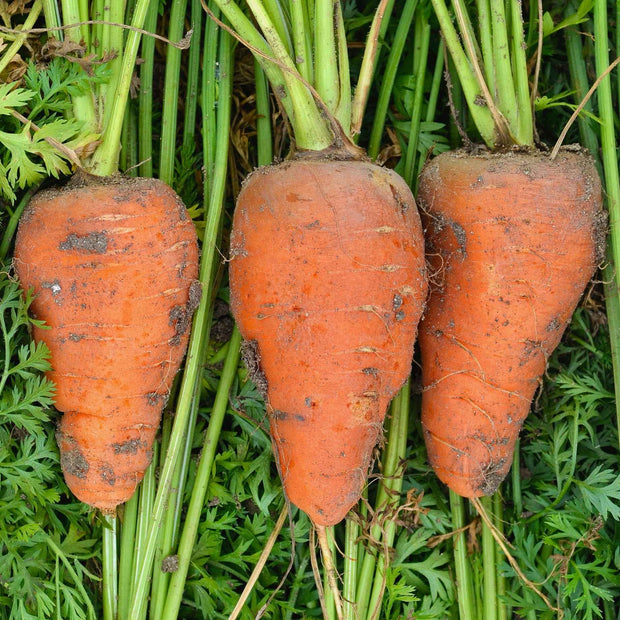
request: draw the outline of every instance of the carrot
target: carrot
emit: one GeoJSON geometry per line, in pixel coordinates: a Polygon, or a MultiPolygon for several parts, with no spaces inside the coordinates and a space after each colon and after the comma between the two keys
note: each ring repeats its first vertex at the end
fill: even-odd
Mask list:
{"type": "Polygon", "coordinates": [[[364,161],[330,161],[300,158],[290,162],[260,169],[249,177],[237,201],[232,231],[230,274],[232,310],[247,344],[243,353],[258,385],[263,387],[270,416],[272,439],[286,493],[289,499],[308,514],[316,525],[333,525],[341,520],[360,496],[374,448],[381,436],[383,420],[390,400],[409,375],[416,331],[426,293],[425,270],[421,225],[411,190],[397,174],[364,161]]]}
{"type": "Polygon", "coordinates": [[[165,183],[154,179],[101,178],[78,175],[64,188],[46,190],[35,195],[21,218],[17,234],[14,265],[22,287],[36,292],[31,312],[47,326],[34,328],[34,340],[46,342],[50,350],[52,369],[47,375],[56,385],[55,407],[64,412],[57,431],[62,467],[68,486],[81,501],[108,512],[131,497],[151,459],[151,449],[173,378],[180,365],[188,340],[190,319],[201,293],[196,285],[198,253],[195,229],[181,201],[165,183]]]}
{"type": "Polygon", "coordinates": [[[469,154],[462,151],[442,154],[427,165],[421,174],[418,199],[425,214],[425,228],[430,264],[436,278],[420,330],[423,378],[422,420],[429,459],[439,478],[458,494],[469,497],[493,494],[510,469],[515,443],[551,353],[558,344],[583,291],[594,272],[602,252],[604,220],[600,181],[591,157],[578,150],[563,150],[555,160],[541,153],[521,152],[469,154]]]}

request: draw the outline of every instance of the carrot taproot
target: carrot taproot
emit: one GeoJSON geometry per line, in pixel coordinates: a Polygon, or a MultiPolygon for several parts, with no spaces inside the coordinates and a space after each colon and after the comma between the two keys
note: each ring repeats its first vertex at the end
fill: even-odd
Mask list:
{"type": "Polygon", "coordinates": [[[554,161],[545,154],[524,150],[471,154],[464,151],[444,153],[427,164],[420,177],[418,200],[422,210],[433,283],[419,335],[423,376],[422,421],[429,459],[439,478],[461,496],[474,497],[493,494],[510,469],[515,443],[551,354],[557,346],[575,308],[600,259],[605,219],[602,209],[601,184],[591,157],[579,150],[564,149],[554,161]]]}
{"type": "Polygon", "coordinates": [[[151,459],[151,449],[171,384],[185,354],[191,317],[200,295],[197,279],[198,250],[194,226],[178,196],[165,183],[153,179],[114,177],[102,178],[77,175],[66,187],[37,192],[21,218],[17,234],[14,265],[22,287],[36,292],[31,311],[46,327],[34,327],[34,340],[44,341],[50,349],[52,370],[47,373],[56,386],[55,405],[63,414],[57,433],[62,468],[69,488],[82,501],[109,513],[131,497],[151,459]]]}
{"type": "Polygon", "coordinates": [[[338,523],[359,498],[390,400],[409,376],[417,327],[427,290],[421,221],[410,189],[396,173],[365,161],[329,161],[317,153],[257,170],[247,179],[237,202],[231,238],[230,286],[232,310],[246,342],[244,357],[266,399],[274,449],[285,491],[290,501],[306,512],[318,527],[338,523]]]}

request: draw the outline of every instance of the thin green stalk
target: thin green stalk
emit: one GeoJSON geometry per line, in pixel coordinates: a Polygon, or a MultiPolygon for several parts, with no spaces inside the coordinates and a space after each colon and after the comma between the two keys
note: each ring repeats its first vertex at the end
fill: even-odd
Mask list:
{"type": "MultiPolygon", "coordinates": [[[[26,34],[18,34],[13,41],[4,51],[0,60],[0,74],[3,72],[22,46],[28,35],[26,34]]],[[[42,0],[36,0],[30,9],[27,17],[22,27],[22,30],[26,31],[32,28],[36,22],[43,8],[42,0]]]]}
{"type": "Polygon", "coordinates": [[[495,75],[493,57],[493,52],[491,18],[491,13],[490,0],[476,0],[477,11],[478,15],[478,31],[482,61],[487,84],[491,93],[496,93],[495,75]]]}
{"type": "Polygon", "coordinates": [[[508,17],[505,10],[504,2],[491,2],[491,19],[494,71],[496,82],[496,90],[493,94],[499,109],[507,120],[509,126],[513,132],[517,124],[517,103],[513,70],[511,62],[511,50],[508,39],[507,21],[508,17]]]}
{"type": "MultiPolygon", "coordinates": [[[[391,549],[395,539],[397,528],[395,517],[402,490],[404,473],[401,467],[401,463],[405,462],[407,445],[407,434],[409,423],[410,383],[407,382],[395,399],[389,437],[389,442],[395,444],[393,455],[389,460],[390,470],[384,470],[384,474],[390,481],[390,492],[386,504],[386,511],[393,513],[385,524],[382,543],[386,550],[391,549]]],[[[369,620],[376,620],[379,616],[386,581],[386,576],[389,560],[389,553],[384,553],[384,562],[378,562],[368,609],[369,609],[369,620]]]]}
{"type": "Polygon", "coordinates": [[[478,105],[479,98],[484,97],[483,91],[470,62],[461,44],[459,35],[452,22],[451,16],[444,0],[431,0],[436,15],[439,21],[443,36],[449,51],[471,114],[475,124],[485,143],[491,147],[495,146],[497,140],[496,131],[496,124],[488,106],[478,105]]]}
{"type": "Polygon", "coordinates": [[[313,63],[312,44],[306,17],[305,4],[303,0],[289,0],[293,41],[293,46],[295,57],[295,62],[298,69],[303,78],[309,83],[313,83],[313,63]]]}
{"type": "MultiPolygon", "coordinates": [[[[507,620],[511,617],[505,604],[502,599],[506,594],[506,577],[500,570],[500,566],[504,558],[503,553],[499,545],[495,545],[495,560],[497,592],[497,620],[507,620]]],[[[493,496],[493,523],[500,536],[504,536],[503,507],[503,500],[500,492],[496,492],[493,496]]]]}
{"type": "Polygon", "coordinates": [[[26,191],[11,214],[1,238],[0,247],[0,264],[2,264],[6,258],[19,223],[19,220],[25,208],[34,194],[39,190],[40,183],[33,186],[26,191]]]}
{"type": "Polygon", "coordinates": [[[257,118],[256,122],[257,138],[257,157],[259,165],[266,165],[273,161],[273,146],[271,120],[271,111],[269,99],[269,89],[267,79],[259,64],[255,60],[255,84],[256,108],[257,118]]]}
{"type": "Polygon", "coordinates": [[[332,0],[315,0],[315,9],[314,37],[315,43],[314,55],[315,59],[315,79],[314,83],[317,91],[329,111],[334,114],[340,98],[338,64],[335,30],[335,14],[336,2],[332,0]]]}
{"type": "Polygon", "coordinates": [[[122,122],[127,101],[141,36],[138,30],[143,28],[146,15],[150,0],[137,0],[131,24],[133,29],[129,31],[123,55],[123,60],[118,80],[109,91],[110,96],[106,98],[106,102],[111,102],[111,109],[106,126],[101,145],[98,148],[93,156],[90,168],[91,173],[104,176],[113,174],[117,170],[122,122]]]}
{"type": "Polygon", "coordinates": [[[416,66],[414,70],[416,75],[416,80],[414,92],[414,102],[409,131],[408,145],[405,157],[405,163],[403,177],[410,187],[414,186],[416,169],[415,161],[419,139],[419,130],[421,121],[423,100],[424,87],[431,30],[428,20],[423,14],[419,14],[416,20],[420,27],[416,27],[416,33],[419,33],[418,40],[416,44],[418,53],[416,66]]]}
{"type": "Polygon", "coordinates": [[[379,153],[388,109],[392,94],[393,87],[402,55],[413,20],[418,0],[406,0],[394,37],[392,45],[386,64],[382,79],[373,120],[367,152],[371,159],[375,160],[379,153]]]}
{"type": "MultiPolygon", "coordinates": [[[[392,402],[390,409],[390,417],[388,433],[388,440],[384,451],[382,467],[383,475],[377,494],[375,505],[375,515],[380,520],[385,516],[389,517],[390,512],[393,508],[395,494],[403,482],[397,474],[399,464],[402,457],[399,439],[400,425],[404,412],[408,418],[408,407],[403,404],[403,399],[408,398],[409,384],[407,383],[401,390],[392,402]]],[[[372,616],[374,610],[370,607],[378,555],[375,544],[357,557],[363,558],[361,571],[357,585],[356,610],[361,620],[372,616]]],[[[371,528],[370,537],[372,541],[379,542],[383,540],[383,534],[389,522],[389,518],[384,522],[378,523],[371,528]]]]}
{"type": "Polygon", "coordinates": [[[191,144],[194,144],[196,137],[196,119],[199,96],[199,88],[200,66],[202,43],[201,39],[202,19],[203,11],[200,0],[192,0],[191,7],[191,27],[193,31],[192,38],[189,50],[187,74],[187,84],[185,110],[183,126],[183,148],[188,149],[191,144]]]}
{"type": "MultiPolygon", "coordinates": [[[[73,113],[75,117],[83,122],[86,131],[93,132],[98,132],[98,126],[94,100],[92,93],[88,93],[81,95],[72,96],[73,113]]],[[[77,0],[62,0],[62,11],[63,25],[69,25],[81,22],[79,4],[77,0]]],[[[82,33],[80,27],[65,29],[64,34],[65,39],[73,42],[79,45],[82,38],[82,33]]],[[[49,28],[57,24],[48,25],[49,28]]]]}
{"type": "MultiPolygon", "coordinates": [[[[567,55],[571,84],[575,92],[574,98],[576,103],[579,104],[589,89],[589,83],[586,66],[583,54],[583,47],[580,34],[576,27],[568,27],[565,32],[567,55]]],[[[592,124],[594,122],[580,114],[578,121],[578,125],[580,133],[580,143],[584,145],[594,157],[598,152],[598,138],[592,124]]],[[[591,100],[584,105],[584,110],[591,113],[594,109],[591,100]]],[[[597,160],[597,164],[600,168],[600,161],[597,160]]]]}
{"type": "Polygon", "coordinates": [[[115,620],[117,616],[118,576],[117,553],[117,518],[104,515],[102,515],[103,527],[103,551],[102,555],[103,563],[103,616],[104,620],[115,620]]]}
{"type": "MultiPolygon", "coordinates": [[[[206,19],[205,30],[203,56],[202,87],[201,98],[202,120],[203,158],[204,179],[203,202],[205,209],[209,206],[214,179],[217,142],[215,138],[217,131],[217,110],[216,106],[218,69],[217,62],[217,52],[219,41],[219,34],[220,30],[213,19],[206,19]]],[[[219,10],[215,9],[215,16],[219,18],[219,10]]]]}
{"type": "MultiPolygon", "coordinates": [[[[44,21],[47,28],[55,28],[61,25],[60,13],[58,3],[54,0],[43,0],[43,5],[44,21]]],[[[62,30],[57,30],[54,35],[58,40],[62,41],[64,37],[62,30]]]]}
{"type": "MultiPolygon", "coordinates": [[[[331,588],[329,571],[326,567],[325,555],[331,559],[326,564],[330,564],[332,558],[334,563],[336,557],[335,553],[334,532],[334,527],[329,527],[325,529],[326,537],[328,542],[327,547],[328,551],[327,554],[323,553],[323,582],[324,602],[328,619],[332,619],[337,618],[337,606],[333,588],[331,588]]],[[[335,565],[333,570],[336,570],[335,565]]]]}
{"type": "MultiPolygon", "coordinates": [[[[232,70],[232,55],[230,38],[226,33],[221,33],[220,59],[221,77],[219,95],[217,136],[218,144],[222,145],[217,151],[218,163],[215,167],[214,184],[210,194],[211,200],[208,211],[200,270],[200,280],[203,285],[203,295],[194,317],[186,363],[177,403],[177,408],[167,456],[161,470],[160,479],[153,509],[152,522],[145,545],[145,558],[137,578],[137,583],[131,610],[132,618],[141,614],[155,552],[157,533],[161,524],[168,494],[174,471],[176,459],[180,453],[190,413],[196,383],[199,379],[199,372],[203,356],[203,345],[207,332],[206,318],[209,314],[211,283],[215,254],[216,242],[219,226],[225,186],[230,109],[232,70]]],[[[176,600],[174,593],[179,587],[173,585],[179,581],[184,561],[180,557],[180,566],[170,585],[171,596],[170,600],[176,600]]],[[[167,602],[167,609],[173,603],[167,602]]]]}
{"type": "MultiPolygon", "coordinates": [[[[180,80],[180,72],[182,51],[172,46],[168,46],[166,53],[165,81],[164,83],[160,157],[159,178],[169,185],[173,183],[176,151],[177,120],[180,80]]],[[[188,0],[173,0],[170,11],[169,30],[168,36],[170,40],[176,41],[182,38],[185,23],[184,18],[188,0]]]]}
{"type": "MultiPolygon", "coordinates": [[[[288,53],[284,44],[277,35],[277,31],[264,8],[259,0],[246,0],[264,35],[271,48],[273,57],[282,65],[288,69],[282,72],[285,87],[290,98],[293,113],[290,119],[293,129],[297,146],[302,149],[315,150],[321,150],[331,145],[334,139],[328,125],[323,118],[323,114],[317,105],[312,95],[299,78],[293,62],[288,53]]],[[[219,4],[223,0],[217,0],[219,4]]]]}
{"type": "MultiPolygon", "coordinates": [[[[512,34],[512,46],[511,50],[513,85],[515,92],[515,107],[514,111],[515,119],[513,130],[517,144],[532,145],[534,141],[534,134],[533,103],[531,99],[529,80],[527,65],[526,50],[520,1],[511,0],[510,5],[511,14],[510,19],[512,34]]],[[[511,110],[506,116],[510,119],[513,112],[511,110]]]]}
{"type": "MultiPolygon", "coordinates": [[[[135,599],[138,583],[139,574],[142,569],[145,560],[146,550],[146,543],[152,522],[152,516],[156,487],[156,473],[159,463],[159,444],[157,441],[153,447],[153,459],[145,474],[140,486],[140,493],[138,517],[137,521],[135,543],[135,549],[132,573],[131,602],[135,599]]],[[[146,599],[141,602],[142,613],[131,616],[126,616],[132,620],[140,620],[146,616],[146,599]]],[[[143,593],[144,600],[147,593],[143,593]]]]}
{"type": "Polygon", "coordinates": [[[140,491],[138,490],[123,507],[123,515],[120,542],[119,578],[118,595],[118,618],[122,620],[128,617],[128,612],[131,594],[132,566],[134,551],[135,547],[140,491]]]}
{"type": "MultiPolygon", "coordinates": [[[[140,166],[139,171],[142,176],[149,178],[153,176],[153,143],[152,136],[153,118],[152,114],[153,106],[153,82],[155,39],[147,35],[141,42],[141,53],[142,63],[139,68],[140,88],[138,97],[139,117],[139,137],[138,141],[140,166]]],[[[155,32],[157,23],[157,2],[151,2],[146,13],[144,27],[147,32],[155,32]]]]}
{"type": "Polygon", "coordinates": [[[511,468],[512,490],[512,497],[514,508],[514,514],[520,519],[523,512],[523,503],[521,489],[520,453],[520,440],[517,439],[513,456],[513,460],[511,468]]]}
{"type": "Polygon", "coordinates": [[[358,555],[358,540],[360,533],[359,523],[355,520],[351,518],[347,518],[345,522],[345,537],[344,560],[343,587],[343,620],[357,620],[355,610],[356,591],[359,560],[358,555]]]}
{"type": "Polygon", "coordinates": [[[335,110],[335,116],[340,123],[346,135],[351,136],[352,98],[350,71],[348,52],[348,44],[341,4],[338,0],[336,4],[336,34],[338,65],[339,93],[339,101],[335,110]]]}
{"type": "Polygon", "coordinates": [[[283,620],[293,620],[293,611],[302,586],[305,585],[306,579],[305,573],[309,562],[310,557],[308,553],[305,554],[301,560],[289,595],[287,609],[283,620]]]}
{"type": "MultiPolygon", "coordinates": [[[[476,618],[477,612],[475,602],[471,569],[467,553],[467,546],[466,535],[464,531],[460,531],[454,538],[454,560],[455,578],[457,586],[457,596],[460,618],[464,619],[469,618],[476,618]]],[[[465,515],[463,498],[450,490],[450,502],[452,518],[452,527],[454,531],[461,530],[465,527],[465,515]]]]}
{"type": "Polygon", "coordinates": [[[178,567],[172,577],[167,593],[166,602],[161,616],[162,620],[174,620],[178,617],[185,581],[200,520],[203,505],[217,448],[217,444],[228,403],[230,389],[236,376],[240,353],[241,335],[235,327],[232,334],[228,355],[226,359],[220,380],[195,478],[194,484],[177,553],[178,559],[178,567]]]}
{"type": "MultiPolygon", "coordinates": [[[[490,528],[484,520],[482,522],[482,551],[483,573],[483,616],[485,620],[497,620],[498,616],[497,582],[496,575],[496,547],[494,538],[490,528]]],[[[493,517],[493,502],[491,497],[483,497],[479,499],[481,505],[492,520],[493,517]]]]}
{"type": "MultiPolygon", "coordinates": [[[[607,204],[609,216],[608,265],[605,271],[607,311],[610,333],[610,339],[614,373],[614,387],[616,398],[617,425],[620,434],[620,312],[619,289],[617,271],[620,261],[620,235],[617,230],[620,220],[620,177],[618,167],[614,121],[617,115],[613,105],[610,76],[608,75],[599,84],[597,96],[601,138],[601,155],[603,166],[607,204]]],[[[608,32],[608,21],[607,4],[605,0],[595,0],[594,7],[595,67],[597,75],[601,75],[609,67],[608,32]]]]}

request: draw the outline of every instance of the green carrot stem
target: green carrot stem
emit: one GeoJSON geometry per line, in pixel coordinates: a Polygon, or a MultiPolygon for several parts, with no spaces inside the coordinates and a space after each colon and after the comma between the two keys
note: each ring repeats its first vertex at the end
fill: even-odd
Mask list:
{"type": "MultiPolygon", "coordinates": [[[[76,95],[72,97],[72,104],[74,117],[83,122],[85,130],[91,132],[97,132],[98,126],[94,100],[92,94],[89,93],[81,95],[76,95]]],[[[75,0],[62,0],[62,13],[63,23],[65,26],[80,22],[80,14],[79,3],[75,0]]],[[[65,39],[73,42],[79,45],[82,38],[81,28],[75,27],[64,31],[65,39]]],[[[48,24],[49,28],[58,24],[48,24]]]]}
{"type": "Polygon", "coordinates": [[[357,579],[357,570],[359,562],[358,553],[358,540],[360,533],[360,528],[358,522],[351,518],[347,518],[345,522],[345,537],[344,560],[343,587],[343,616],[344,620],[357,620],[355,610],[356,591],[357,579]]]}
{"type": "MultiPolygon", "coordinates": [[[[174,471],[176,459],[180,453],[194,395],[195,385],[198,380],[204,351],[204,343],[207,333],[209,311],[211,303],[211,282],[225,186],[230,109],[232,70],[232,54],[229,35],[222,33],[220,51],[221,78],[219,96],[217,138],[219,146],[217,150],[218,163],[215,168],[214,184],[211,193],[210,207],[207,212],[207,219],[200,270],[200,280],[203,285],[203,294],[193,320],[186,362],[177,403],[177,409],[168,452],[161,471],[159,485],[153,509],[152,522],[145,545],[145,555],[143,565],[139,571],[131,611],[132,617],[141,615],[155,551],[157,532],[161,524],[168,494],[174,471]]],[[[184,561],[180,557],[180,566],[170,585],[170,591],[174,592],[180,588],[179,599],[182,594],[183,583],[173,589],[173,585],[179,582],[184,561]]],[[[173,593],[165,606],[169,607],[170,600],[178,600],[173,593]]]]}
{"type": "Polygon", "coordinates": [[[310,557],[307,551],[300,561],[298,569],[296,573],[294,581],[290,591],[287,608],[284,616],[284,620],[293,620],[293,611],[302,586],[305,585],[306,580],[306,576],[305,574],[310,557]]]}
{"type": "MultiPolygon", "coordinates": [[[[202,115],[203,160],[204,178],[203,203],[206,211],[211,199],[211,193],[214,180],[217,143],[215,137],[217,133],[217,81],[218,69],[217,52],[219,41],[219,34],[220,30],[213,19],[207,19],[205,25],[205,33],[204,40],[201,103],[202,115]]],[[[215,17],[219,19],[219,9],[214,9],[215,17]]]]}
{"type": "Polygon", "coordinates": [[[178,617],[185,581],[200,520],[203,505],[217,448],[217,443],[226,411],[230,389],[236,375],[240,352],[241,336],[236,327],[232,334],[229,350],[221,376],[197,471],[178,549],[178,567],[172,577],[167,593],[166,602],[161,616],[162,620],[174,620],[178,617]]]}
{"type": "MultiPolygon", "coordinates": [[[[139,171],[142,176],[149,178],[153,176],[153,142],[152,138],[153,116],[153,81],[155,41],[153,37],[147,36],[141,40],[141,53],[142,63],[139,68],[140,88],[138,96],[139,122],[139,137],[138,141],[140,166],[139,171]]],[[[155,32],[157,23],[157,3],[152,1],[148,8],[145,18],[144,29],[149,32],[155,32]]]]}
{"type": "Polygon", "coordinates": [[[459,35],[452,23],[451,17],[444,0],[431,0],[433,6],[440,25],[443,36],[449,51],[473,120],[483,140],[490,148],[494,148],[498,140],[496,123],[488,105],[480,105],[481,101],[485,99],[482,87],[469,59],[462,46],[459,35]]]}
{"type": "MultiPolygon", "coordinates": [[[[55,28],[61,25],[60,13],[58,3],[54,0],[43,0],[43,6],[44,20],[47,28],[55,28]]],[[[62,41],[64,37],[62,30],[54,30],[56,38],[62,41]]]]}
{"type": "Polygon", "coordinates": [[[335,10],[337,2],[333,0],[315,0],[314,36],[315,46],[314,50],[315,64],[315,88],[330,112],[334,114],[340,99],[338,63],[335,30],[335,10]]]}
{"type": "Polygon", "coordinates": [[[335,116],[340,123],[346,135],[351,136],[352,97],[347,37],[341,3],[338,1],[336,4],[336,35],[338,66],[339,92],[339,101],[335,110],[335,116]]]}
{"type": "MultiPolygon", "coordinates": [[[[500,566],[504,559],[503,552],[499,546],[495,544],[495,560],[497,592],[496,600],[497,608],[497,620],[508,620],[509,614],[503,599],[506,594],[506,577],[500,570],[500,566]]],[[[504,532],[503,511],[503,500],[500,492],[496,492],[493,496],[493,523],[498,533],[503,536],[504,532]]]]}
{"type": "MultiPolygon", "coordinates": [[[[214,0],[215,3],[232,26],[237,35],[246,43],[250,45],[253,53],[268,77],[274,91],[278,93],[285,89],[285,82],[283,72],[272,60],[274,55],[262,35],[234,0],[214,0]]],[[[280,102],[289,118],[293,117],[293,107],[289,97],[281,97],[280,102]]]]}
{"type": "Polygon", "coordinates": [[[0,266],[4,262],[7,256],[13,239],[19,223],[19,220],[25,208],[34,194],[39,190],[40,182],[27,190],[22,197],[11,214],[7,223],[0,242],[0,266]]]}
{"type": "MultiPolygon", "coordinates": [[[[576,27],[568,27],[565,32],[567,57],[572,88],[575,90],[574,98],[576,103],[580,103],[589,89],[589,83],[586,64],[584,59],[582,42],[580,33],[576,27]]],[[[584,145],[594,157],[598,152],[598,137],[592,125],[592,120],[581,114],[578,119],[578,126],[580,134],[580,143],[584,145]]],[[[591,99],[584,107],[584,111],[590,112],[594,111],[591,99]]],[[[601,162],[597,157],[597,165],[600,170],[601,162]]]]}
{"type": "MultiPolygon", "coordinates": [[[[4,51],[0,60],[0,74],[3,72],[22,46],[28,35],[26,34],[17,34],[12,42],[4,51]]],[[[22,27],[22,30],[26,31],[32,28],[36,22],[42,10],[43,6],[42,0],[36,0],[32,7],[30,9],[27,17],[22,27]]]]}
{"type": "Polygon", "coordinates": [[[388,109],[397,72],[418,2],[418,0],[406,0],[403,8],[383,74],[372,125],[367,152],[373,161],[378,156],[381,144],[388,109]]]}
{"type": "Polygon", "coordinates": [[[113,174],[117,169],[122,123],[141,36],[138,30],[143,28],[146,15],[150,0],[137,0],[131,24],[133,29],[129,31],[123,55],[123,60],[120,73],[115,87],[110,89],[111,96],[106,100],[112,103],[110,114],[105,116],[108,120],[101,144],[93,156],[90,167],[90,173],[104,176],[113,174]]]}
{"type": "Polygon", "coordinates": [[[415,29],[418,35],[415,39],[419,39],[416,44],[418,51],[417,65],[415,68],[416,80],[414,92],[414,101],[409,131],[408,144],[405,159],[404,173],[403,177],[409,186],[413,187],[415,180],[415,158],[417,154],[419,138],[419,130],[421,121],[424,89],[424,82],[426,74],[427,61],[430,42],[431,29],[427,19],[424,15],[418,15],[417,20],[420,27],[415,29]]]}
{"type": "Polygon", "coordinates": [[[478,29],[481,57],[485,77],[490,93],[496,92],[495,76],[493,54],[493,50],[490,0],[476,0],[478,29]]]}
{"type": "Polygon", "coordinates": [[[123,507],[123,515],[120,542],[120,546],[118,600],[118,619],[127,618],[131,594],[132,568],[132,564],[135,547],[140,491],[137,491],[123,507]]]}
{"type": "MultiPolygon", "coordinates": [[[[181,50],[169,45],[166,52],[166,60],[161,135],[159,178],[167,184],[171,184],[174,177],[179,90],[180,82],[181,50]]],[[[173,0],[170,11],[169,34],[169,40],[178,41],[183,35],[183,29],[185,24],[184,17],[187,5],[187,0],[173,0]]]]}
{"type": "Polygon", "coordinates": [[[303,78],[309,83],[313,83],[313,59],[311,38],[309,28],[306,19],[306,12],[303,0],[290,0],[289,2],[291,17],[291,25],[293,41],[293,46],[296,66],[303,78]]]}
{"type": "MultiPolygon", "coordinates": [[[[390,494],[387,498],[385,511],[391,513],[384,526],[383,545],[386,550],[392,549],[397,529],[395,517],[402,490],[404,472],[401,467],[401,463],[405,462],[407,445],[407,434],[409,422],[410,385],[408,381],[396,397],[392,422],[390,427],[389,442],[395,444],[392,457],[389,463],[390,469],[384,473],[390,479],[390,494]]],[[[385,590],[387,568],[389,564],[389,553],[384,553],[383,561],[377,563],[373,586],[368,608],[370,620],[376,620],[379,616],[383,594],[385,590]]]]}
{"type": "Polygon", "coordinates": [[[523,512],[523,503],[521,489],[520,453],[520,440],[517,439],[513,456],[513,460],[511,468],[512,490],[512,497],[514,508],[514,512],[517,518],[520,518],[523,512]]]}
{"type": "Polygon", "coordinates": [[[534,128],[533,111],[536,83],[531,93],[527,65],[526,50],[520,1],[511,0],[510,5],[511,10],[510,21],[512,33],[512,45],[511,50],[513,85],[515,92],[515,105],[505,117],[510,118],[513,114],[515,118],[514,126],[511,124],[517,144],[528,145],[534,145],[534,128]]]}
{"type": "MultiPolygon", "coordinates": [[[[294,133],[297,146],[302,149],[313,150],[323,150],[332,144],[334,139],[328,125],[325,121],[322,113],[310,92],[300,80],[296,68],[267,13],[259,0],[246,0],[264,35],[271,48],[273,56],[285,69],[282,74],[286,90],[291,99],[292,113],[290,120],[294,133]]],[[[320,70],[317,61],[316,71],[320,70]]]]}
{"type": "Polygon", "coordinates": [[[259,64],[255,60],[255,85],[256,107],[257,118],[256,122],[257,138],[257,156],[259,165],[266,165],[273,161],[273,148],[271,118],[271,111],[269,97],[269,92],[267,79],[259,64]]]}
{"type": "Polygon", "coordinates": [[[187,74],[187,84],[185,110],[183,126],[183,146],[186,150],[195,142],[196,136],[196,119],[199,94],[199,89],[200,65],[202,45],[201,37],[202,21],[202,15],[203,11],[200,0],[192,0],[191,5],[191,27],[193,32],[189,50],[187,74]]]}
{"type": "Polygon", "coordinates": [[[517,123],[517,104],[511,56],[511,49],[509,45],[507,23],[508,17],[505,9],[504,2],[491,2],[491,20],[494,72],[496,83],[495,100],[513,133],[517,123]]]}
{"type": "MultiPolygon", "coordinates": [[[[153,447],[153,458],[151,464],[147,470],[140,486],[140,493],[137,524],[136,529],[136,540],[134,558],[132,570],[132,582],[130,606],[136,595],[139,576],[146,557],[146,544],[152,521],[153,503],[154,503],[156,487],[156,470],[159,464],[159,444],[157,441],[153,447]]],[[[146,601],[142,599],[140,607],[143,611],[134,616],[126,616],[136,620],[145,617],[147,608],[146,601]]],[[[145,590],[141,595],[146,599],[147,594],[145,590]]]]}
{"type": "MultiPolygon", "coordinates": [[[[454,538],[454,560],[455,576],[457,587],[457,596],[460,618],[475,618],[477,613],[475,603],[471,570],[470,564],[468,558],[466,536],[464,531],[460,531],[454,538]]],[[[450,490],[450,502],[452,517],[452,526],[454,531],[461,530],[465,527],[465,514],[463,498],[450,490]]]]}
{"type": "MultiPolygon", "coordinates": [[[[613,106],[610,75],[606,75],[599,84],[597,96],[598,106],[598,115],[600,120],[601,148],[609,221],[608,256],[609,262],[606,272],[606,295],[614,376],[614,388],[616,396],[616,409],[618,430],[620,434],[620,315],[618,311],[620,306],[617,269],[620,264],[620,235],[617,230],[620,219],[620,177],[618,167],[614,121],[616,114],[613,106]]],[[[594,7],[595,67],[597,75],[601,76],[609,66],[607,3],[603,0],[595,0],[594,7]]]]}
{"type": "MultiPolygon", "coordinates": [[[[483,617],[487,620],[497,620],[498,603],[497,596],[496,563],[496,549],[495,540],[488,524],[483,519],[482,526],[482,551],[483,573],[483,617]]],[[[491,518],[493,515],[493,509],[492,498],[483,496],[480,500],[480,504],[491,518]]]]}
{"type": "Polygon", "coordinates": [[[103,526],[103,550],[102,554],[103,564],[103,616],[104,620],[115,620],[117,615],[118,576],[117,555],[117,520],[115,516],[113,517],[102,515],[103,526]]]}
{"type": "Polygon", "coordinates": [[[384,20],[387,6],[391,4],[390,0],[380,0],[379,4],[375,12],[367,40],[355,92],[351,106],[351,127],[350,132],[352,136],[360,133],[363,118],[367,103],[375,67],[381,27],[384,20]]]}

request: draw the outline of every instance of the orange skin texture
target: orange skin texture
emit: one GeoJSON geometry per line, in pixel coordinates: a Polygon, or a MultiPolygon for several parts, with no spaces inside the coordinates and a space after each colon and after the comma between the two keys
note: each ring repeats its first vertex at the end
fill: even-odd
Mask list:
{"type": "Polygon", "coordinates": [[[359,497],[365,482],[373,450],[380,438],[388,403],[410,374],[415,337],[427,289],[421,224],[413,196],[404,181],[395,173],[366,162],[340,161],[297,161],[265,168],[251,175],[239,197],[232,227],[230,275],[232,309],[243,336],[254,346],[246,347],[245,357],[258,385],[265,389],[273,443],[285,491],[290,501],[307,513],[316,525],[331,525],[341,521],[359,497]]]}
{"type": "Polygon", "coordinates": [[[189,335],[189,323],[200,291],[195,286],[198,270],[198,250],[195,229],[180,199],[169,187],[157,179],[116,179],[107,182],[92,180],[85,185],[41,192],[32,199],[19,224],[15,252],[15,266],[23,289],[33,288],[36,296],[31,307],[32,314],[50,328],[34,327],[34,339],[45,342],[51,351],[52,370],[46,374],[56,385],[55,405],[63,414],[57,433],[63,471],[69,488],[81,501],[109,513],[132,496],[151,459],[151,450],[171,384],[184,356],[189,335]]]}
{"type": "Polygon", "coordinates": [[[600,179],[590,158],[579,152],[562,151],[554,162],[542,155],[515,153],[496,155],[466,156],[462,152],[442,154],[425,166],[420,179],[418,198],[424,217],[432,276],[431,292],[419,334],[423,374],[422,423],[430,462],[439,478],[460,496],[475,497],[493,494],[509,470],[517,438],[552,351],[556,348],[581,296],[596,267],[599,235],[603,221],[600,179]]]}

